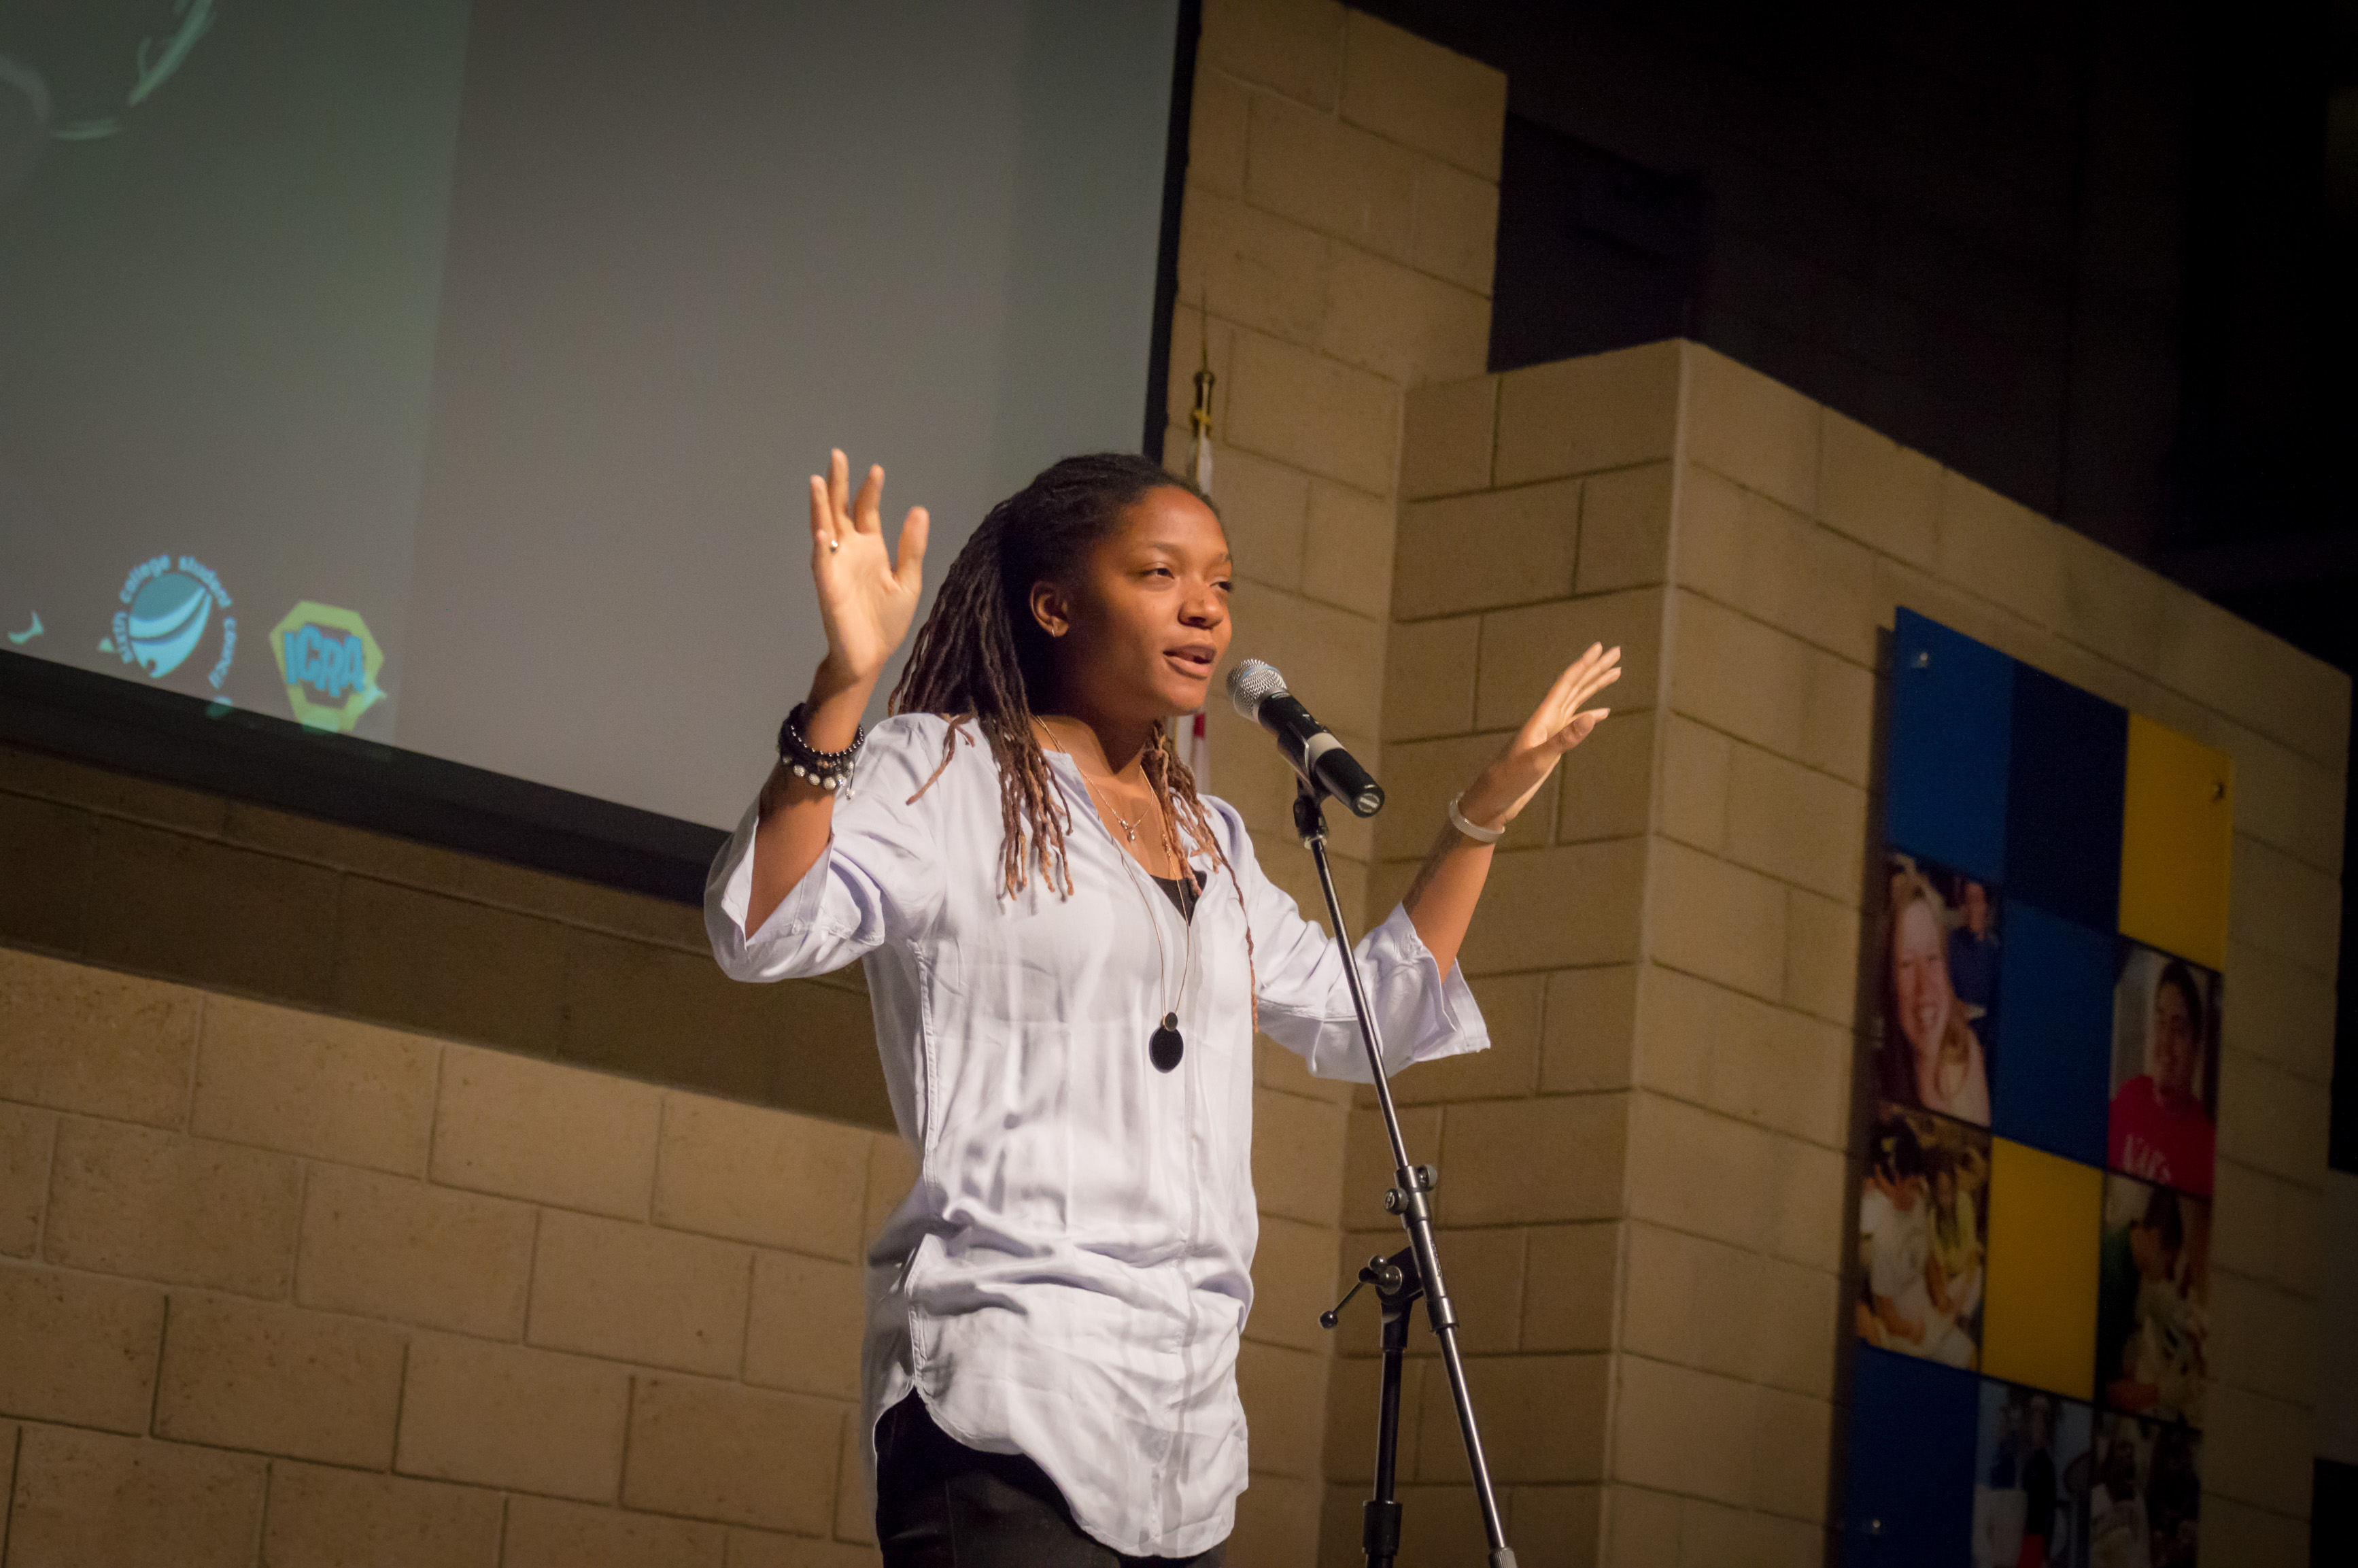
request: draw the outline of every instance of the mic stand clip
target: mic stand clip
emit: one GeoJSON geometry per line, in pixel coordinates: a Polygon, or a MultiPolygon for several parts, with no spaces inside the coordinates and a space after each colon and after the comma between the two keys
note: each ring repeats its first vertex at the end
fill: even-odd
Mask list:
{"type": "MultiPolygon", "coordinates": [[[[1338,949],[1394,1162],[1394,1185],[1385,1193],[1385,1208],[1401,1217],[1410,1245],[1389,1259],[1376,1259],[1359,1271],[1359,1283],[1375,1285],[1382,1314],[1383,1383],[1379,1428],[1375,1496],[1364,1508],[1362,1541],[1369,1568],[1393,1568],[1400,1541],[1401,1506],[1394,1494],[1401,1369],[1410,1306],[1421,1294],[1445,1367],[1487,1541],[1489,1568],[1517,1568],[1515,1554],[1507,1543],[1488,1466],[1482,1447],[1456,1336],[1456,1316],[1443,1282],[1427,1195],[1439,1184],[1433,1167],[1411,1164],[1384,1069],[1381,1042],[1346,927],[1327,854],[1327,832],[1317,788],[1300,778],[1293,813],[1297,834],[1312,855],[1338,949]]],[[[1360,1287],[1357,1286],[1319,1319],[1323,1327],[1334,1328],[1341,1308],[1360,1287]]]]}

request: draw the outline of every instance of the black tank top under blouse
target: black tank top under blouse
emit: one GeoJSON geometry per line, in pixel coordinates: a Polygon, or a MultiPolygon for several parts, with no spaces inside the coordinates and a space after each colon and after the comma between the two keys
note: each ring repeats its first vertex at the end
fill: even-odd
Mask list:
{"type": "Polygon", "coordinates": [[[1200,888],[1191,869],[1184,879],[1153,876],[1152,880],[1171,900],[1184,920],[1192,923],[1192,913],[1200,893],[1200,888]]]}

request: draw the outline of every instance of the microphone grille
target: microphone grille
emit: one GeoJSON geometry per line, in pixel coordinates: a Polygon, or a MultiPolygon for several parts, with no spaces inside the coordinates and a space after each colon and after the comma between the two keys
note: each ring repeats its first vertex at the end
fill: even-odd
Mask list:
{"type": "Polygon", "coordinates": [[[1248,659],[1233,667],[1227,680],[1227,690],[1237,711],[1248,720],[1257,720],[1259,707],[1267,699],[1287,694],[1287,687],[1282,676],[1272,665],[1256,659],[1248,659]]]}

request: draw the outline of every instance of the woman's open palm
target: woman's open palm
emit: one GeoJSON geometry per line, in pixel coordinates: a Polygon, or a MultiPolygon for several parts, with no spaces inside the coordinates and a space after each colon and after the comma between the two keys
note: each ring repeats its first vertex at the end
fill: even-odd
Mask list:
{"type": "Polygon", "coordinates": [[[1585,706],[1621,676],[1621,649],[1595,644],[1565,669],[1488,770],[1513,799],[1508,816],[1519,811],[1551,774],[1563,754],[1578,745],[1609,713],[1609,708],[1585,706]]]}
{"type": "Polygon", "coordinates": [[[861,681],[876,675],[907,634],[918,605],[929,518],[925,507],[911,508],[900,533],[897,558],[887,551],[880,523],[883,469],[872,465],[856,496],[849,492],[848,459],[838,449],[831,452],[829,475],[810,478],[812,572],[828,645],[828,656],[846,675],[861,681]]]}

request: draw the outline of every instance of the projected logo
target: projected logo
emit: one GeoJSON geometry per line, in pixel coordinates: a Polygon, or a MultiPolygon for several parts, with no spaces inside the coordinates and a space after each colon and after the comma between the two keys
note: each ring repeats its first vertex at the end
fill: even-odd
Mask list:
{"type": "Polygon", "coordinates": [[[341,732],[352,731],[363,713],[385,695],[377,683],[384,656],[359,612],[305,600],[297,604],[276,626],[270,637],[295,718],[307,728],[341,732]]]}
{"type": "Polygon", "coordinates": [[[233,662],[236,640],[236,618],[227,613],[233,602],[214,572],[192,557],[160,555],[132,568],[119,596],[123,607],[113,617],[113,636],[101,642],[100,652],[117,654],[125,664],[135,665],[152,680],[163,680],[204,650],[218,650],[205,679],[218,692],[233,662]]]}

